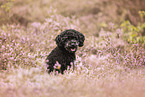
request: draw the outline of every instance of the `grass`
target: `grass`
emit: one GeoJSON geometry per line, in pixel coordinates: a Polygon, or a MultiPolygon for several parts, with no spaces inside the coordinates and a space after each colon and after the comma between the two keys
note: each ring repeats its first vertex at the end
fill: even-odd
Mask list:
{"type": "Polygon", "coordinates": [[[97,74],[93,74],[93,70],[89,70],[89,72],[78,71],[73,73],[68,72],[70,73],[63,75],[49,75],[44,71],[40,68],[35,68],[25,69],[20,67],[17,69],[10,69],[0,74],[1,89],[0,93],[2,97],[10,97],[8,96],[15,97],[23,96],[32,97],[59,97],[65,97],[69,96],[72,97],[76,96],[91,97],[97,96],[104,97],[108,97],[108,96],[112,97],[116,97],[116,96],[120,97],[124,96],[125,97],[135,97],[139,96],[140,97],[144,97],[144,92],[145,88],[142,86],[145,84],[145,80],[144,75],[145,74],[144,69],[134,70],[130,70],[129,72],[121,71],[119,70],[123,68],[118,67],[107,70],[106,67],[104,69],[96,68],[98,72],[97,74]]]}
{"type": "MultiPolygon", "coordinates": [[[[128,37],[124,33],[122,28],[117,24],[110,23],[101,25],[104,26],[95,32],[92,32],[97,28],[95,24],[91,24],[92,29],[90,33],[88,33],[88,28],[84,29],[88,22],[82,23],[82,17],[74,16],[62,16],[63,11],[57,12],[53,7],[49,7],[48,13],[46,17],[43,22],[40,20],[30,23],[25,27],[18,24],[4,25],[0,26],[0,97],[64,97],[123,97],[144,97],[145,86],[145,52],[144,47],[140,44],[131,44],[126,41],[124,37],[128,37]],[[56,45],[54,41],[55,38],[59,33],[68,28],[72,28],[77,30],[83,33],[86,36],[85,45],[76,52],[77,58],[75,63],[76,67],[74,71],[70,70],[66,71],[65,75],[57,74],[48,74],[46,68],[45,60],[47,56],[50,52],[56,45]]],[[[82,6],[84,7],[80,7],[78,11],[82,12],[86,5],[83,2],[82,6]]],[[[28,0],[24,2],[16,2],[19,3],[28,3],[28,0]]],[[[70,5],[75,4],[76,0],[73,4],[68,1],[70,5]]],[[[83,19],[88,19],[88,17],[83,17],[83,19]]],[[[66,5],[66,13],[68,9],[69,10],[66,5]]],[[[32,3],[30,0],[29,7],[32,3]]],[[[87,14],[88,10],[83,13],[87,14]]],[[[53,4],[56,3],[50,0],[53,4]]],[[[45,3],[43,1],[40,5],[45,3]]],[[[44,9],[46,10],[44,5],[44,9]]]]}

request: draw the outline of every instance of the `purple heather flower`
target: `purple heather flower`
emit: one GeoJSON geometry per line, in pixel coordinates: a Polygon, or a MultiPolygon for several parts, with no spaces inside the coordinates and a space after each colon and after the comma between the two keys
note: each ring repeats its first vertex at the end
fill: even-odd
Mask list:
{"type": "Polygon", "coordinates": [[[58,61],[56,61],[56,64],[54,66],[55,69],[60,69],[61,67],[61,63],[60,65],[58,61]]]}

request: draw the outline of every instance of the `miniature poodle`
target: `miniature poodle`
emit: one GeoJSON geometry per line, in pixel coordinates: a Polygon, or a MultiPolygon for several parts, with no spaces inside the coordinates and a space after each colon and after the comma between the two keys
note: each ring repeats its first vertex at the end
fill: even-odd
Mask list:
{"type": "Polygon", "coordinates": [[[47,56],[46,60],[48,72],[49,73],[54,71],[63,74],[66,69],[67,71],[68,66],[70,68],[72,67],[74,70],[74,60],[76,59],[75,57],[75,53],[77,50],[78,46],[81,47],[84,45],[85,36],[81,33],[73,29],[69,29],[64,31],[57,36],[55,40],[57,45],[57,47],[51,51],[51,53],[47,56]]]}

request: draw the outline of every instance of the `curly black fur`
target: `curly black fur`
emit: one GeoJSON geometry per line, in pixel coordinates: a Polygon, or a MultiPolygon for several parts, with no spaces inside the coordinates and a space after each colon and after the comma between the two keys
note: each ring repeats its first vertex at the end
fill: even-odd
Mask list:
{"type": "MultiPolygon", "coordinates": [[[[73,29],[69,29],[64,31],[59,35],[57,36],[55,40],[57,45],[58,46],[54,49],[52,51],[48,56],[46,59],[47,62],[46,62],[48,66],[47,68],[49,73],[55,70],[56,71],[58,71],[58,73],[62,73],[62,75],[64,71],[67,70],[68,65],[70,68],[72,64],[71,63],[73,63],[74,66],[74,64],[75,57],[75,53],[77,50],[78,45],[80,47],[82,47],[84,44],[83,45],[85,38],[83,34],[73,29]]],[[[73,65],[73,69],[74,67],[73,65]]]]}

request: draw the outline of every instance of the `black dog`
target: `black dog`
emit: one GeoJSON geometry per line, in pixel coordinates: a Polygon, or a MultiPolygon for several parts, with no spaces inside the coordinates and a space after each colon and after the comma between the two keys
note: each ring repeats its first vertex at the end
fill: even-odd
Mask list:
{"type": "Polygon", "coordinates": [[[64,31],[59,35],[57,36],[55,40],[57,45],[58,46],[54,49],[52,51],[48,56],[46,59],[46,62],[48,66],[47,69],[48,69],[48,73],[52,72],[53,71],[58,71],[56,72],[61,73],[63,74],[65,70],[67,70],[68,65],[71,69],[72,64],[74,69],[75,52],[77,51],[77,46],[82,47],[84,42],[85,38],[83,34],[73,29],[69,29],[64,31]]]}

